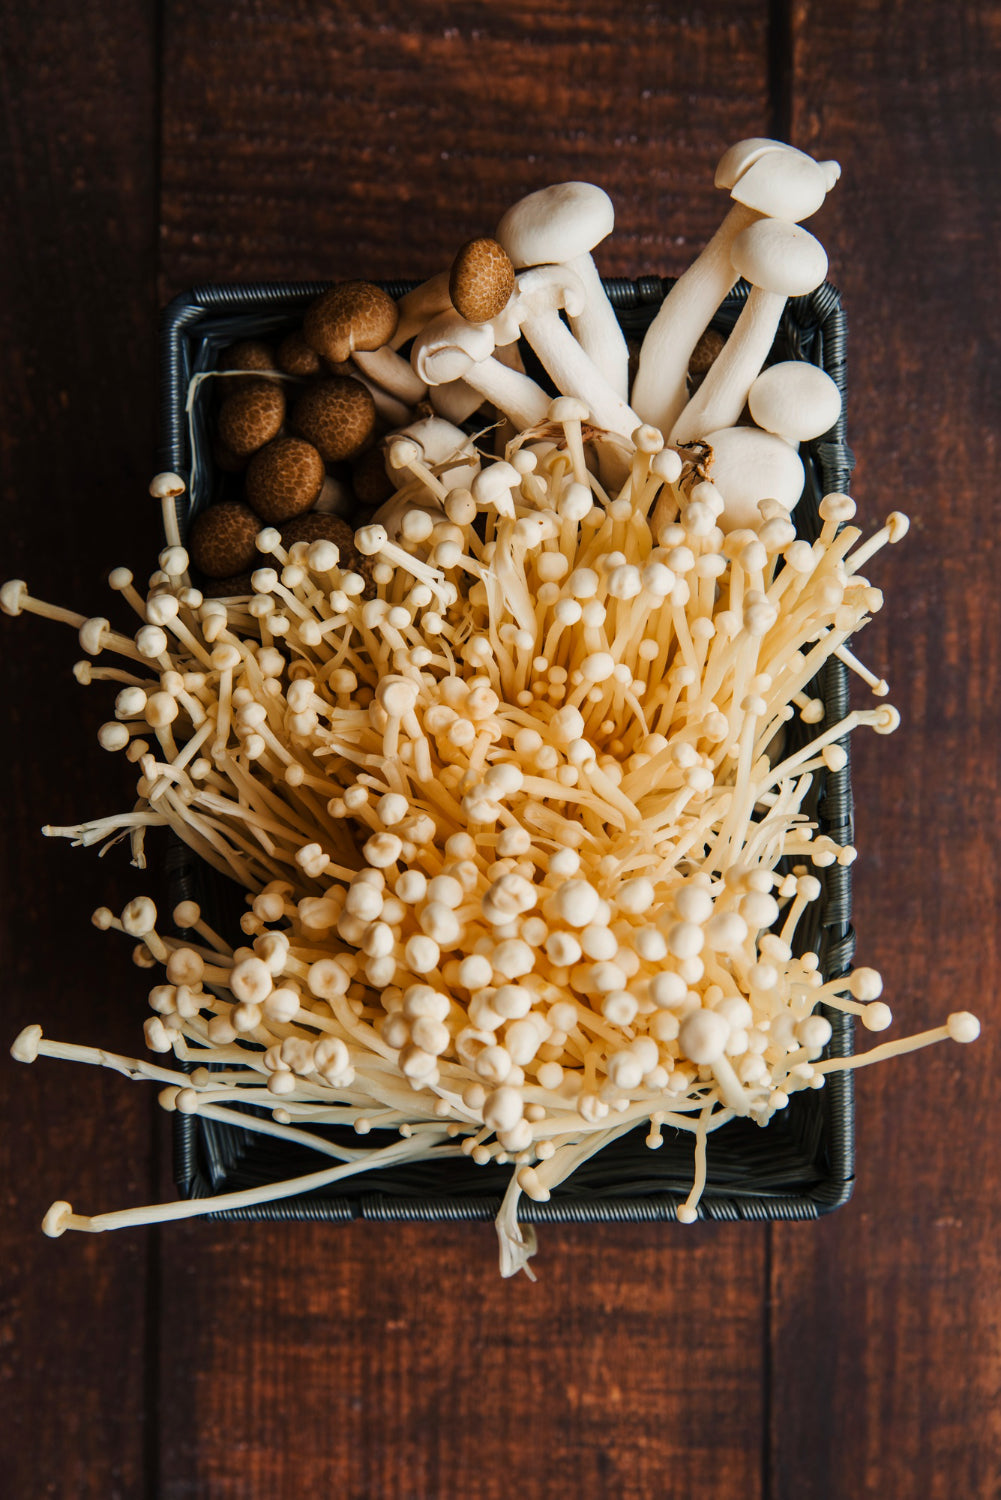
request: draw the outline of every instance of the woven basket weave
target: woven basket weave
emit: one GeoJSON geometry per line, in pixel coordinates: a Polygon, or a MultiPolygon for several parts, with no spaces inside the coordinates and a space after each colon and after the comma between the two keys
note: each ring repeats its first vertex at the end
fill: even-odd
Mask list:
{"type": "MultiPolygon", "coordinates": [[[[710,1220],[811,1219],[841,1206],[851,1195],[854,1173],[854,1098],[851,1072],[828,1074],[825,1089],[798,1092],[765,1129],[734,1119],[709,1137],[708,1178],[698,1213],[710,1220]]],[[[175,300],[166,310],[161,340],[162,466],[190,478],[193,441],[200,458],[193,490],[178,503],[182,536],[194,515],[223,493],[227,480],[207,460],[211,381],[201,385],[187,411],[191,377],[217,367],[221,349],[241,339],[278,337],[301,323],[303,310],[328,284],[202,286],[175,300]]],[[[323,1192],[218,1215],[225,1218],[275,1220],[488,1220],[496,1217],[511,1169],[454,1159],[356,1175],[323,1192]]],[[[544,1203],[523,1199],[518,1215],[534,1223],[671,1220],[689,1191],[693,1168],[693,1136],[665,1130],[663,1146],[655,1153],[645,1146],[642,1126],[589,1160],[544,1203]]],[[[315,1171],[316,1157],[304,1148],[194,1116],[176,1114],[174,1127],[175,1179],[183,1197],[207,1197],[315,1171]]],[[[827,283],[811,295],[789,301],[772,352],[776,359],[800,359],[822,367],[845,393],[845,320],[837,290],[827,283]]],[[[817,951],[825,981],[848,970],[854,949],[850,868],[834,864],[818,872],[823,894],[807,908],[797,934],[801,948],[817,951]]],[[[847,490],[854,458],[844,439],[844,400],[840,422],[824,439],[802,446],[807,485],[793,518],[800,536],[813,541],[820,531],[818,504],[824,493],[847,490]]],[[[224,931],[237,931],[244,894],[175,841],[167,853],[171,900],[196,899],[210,922],[224,931]]],[[[804,810],[838,843],[853,842],[850,766],[817,779],[804,810]]],[[[641,338],[672,283],[656,278],[606,281],[606,289],[627,337],[641,338]]],[[[824,702],[826,728],[848,713],[847,669],[833,657],[807,691],[824,702]]],[[[852,1051],[852,1024],[847,1014],[827,1010],[833,1031],[827,1054],[846,1057],[852,1051]]],[[[713,326],[729,332],[747,297],[747,287],[739,283],[718,312],[713,326]]],[[[790,751],[805,741],[808,733],[796,718],[788,725],[790,751]]],[[[383,283],[391,296],[401,296],[413,283],[383,283]]]]}

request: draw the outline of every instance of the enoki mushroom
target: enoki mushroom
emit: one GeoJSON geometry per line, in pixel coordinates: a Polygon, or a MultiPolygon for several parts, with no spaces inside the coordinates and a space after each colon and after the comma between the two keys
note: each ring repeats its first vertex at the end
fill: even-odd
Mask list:
{"type": "MultiPolygon", "coordinates": [[[[608,494],[584,460],[581,403],[565,399],[440,504],[415,444],[398,446],[394,531],[373,523],[355,534],[374,581],[348,569],[328,540],[283,549],[277,531],[262,530],[252,596],[209,601],[189,582],[185,550],[170,535],[134,638],[32,598],[20,580],[3,587],[4,612],[48,614],[77,628],[88,652],[118,651],[128,669],[81,666],[80,680],[110,679],[120,690],[100,740],[139,768],[133,811],[50,831],[90,846],[126,836],[141,867],[146,828],[165,825],[248,894],[239,947],[186,901],[172,915],[187,937],[161,932],[147,897],[94,919],[134,938],[138,963],[165,969],[149,993],[148,1047],[194,1072],[47,1040],[37,1025],[21,1032],[14,1056],[76,1058],[158,1083],[162,1105],[303,1144],[332,1159],[308,1176],[212,1198],[85,1216],[60,1201],[46,1215],[47,1234],[156,1222],[296,1195],[362,1171],[451,1155],[512,1166],[498,1228],[504,1274],[527,1268],[536,1243],[516,1220],[520,1194],[543,1201],[580,1163],[623,1133],[643,1126],[654,1150],[667,1127],[695,1135],[696,1177],[677,1218],[694,1221],[706,1173],[707,1136],[737,1115],[765,1126],[796,1090],[822,1088],[827,1075],[946,1037],[970,1042],[979,1024],[960,1012],[936,1030],[851,1058],[823,1058],[832,1028],[818,1006],[849,1012],[877,1031],[892,1019],[870,968],[824,983],[816,955],[796,941],[805,912],[821,895],[824,868],[856,852],[817,834],[804,809],[813,778],[845,765],[844,736],[860,725],[889,734],[898,716],[885,702],[826,726],[806,689],[832,654],[886,691],[844,646],[883,601],[858,568],[907,529],[899,514],[861,545],[848,496],[825,497],[818,541],[798,540],[784,507],[763,500],[755,528],[719,530],[720,501],[704,464],[684,463],[649,426],[609,445],[626,477],[608,494]],[[353,1126],[358,1147],[338,1147],[309,1129],[319,1123],[353,1126]],[[813,735],[801,749],[785,748],[785,727],[797,713],[813,735]],[[264,1105],[268,1118],[233,1108],[264,1105]]],[[[160,475],[152,492],[171,503],[182,482],[160,475]]]]}

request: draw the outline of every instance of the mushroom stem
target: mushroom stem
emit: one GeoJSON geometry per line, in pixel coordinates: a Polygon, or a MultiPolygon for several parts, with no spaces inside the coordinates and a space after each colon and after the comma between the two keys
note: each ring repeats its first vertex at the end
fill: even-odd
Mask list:
{"type": "Polygon", "coordinates": [[[248,1207],[298,1196],[313,1192],[361,1171],[375,1170],[411,1160],[459,1154],[460,1148],[450,1144],[444,1128],[431,1134],[427,1133],[398,1141],[382,1149],[366,1153],[362,1158],[288,1180],[200,1199],[188,1199],[105,1213],[91,1217],[74,1214],[69,1203],[54,1204],[43,1222],[44,1232],[50,1237],[58,1237],[68,1229],[96,1233],[148,1224],[161,1223],[248,1207]]]}
{"type": "Polygon", "coordinates": [[[628,371],[629,367],[629,351],[620,325],[590,254],[582,254],[566,262],[567,267],[578,276],[584,287],[586,299],[583,311],[570,317],[570,326],[581,347],[618,397],[626,403],[629,397],[628,371]]]}
{"type": "Polygon", "coordinates": [[[695,441],[712,431],[736,427],[752,383],[759,373],[770,350],[787,300],[786,296],[752,287],[746,303],[722,352],[713,364],[698,390],[676,418],[669,434],[669,441],[674,445],[695,441]]]}
{"type": "Polygon", "coordinates": [[[645,334],[631,396],[632,405],[642,420],[669,434],[687,402],[687,370],[695,345],[739,277],[729,257],[734,238],[760,216],[753,210],[734,203],[702,253],[675,283],[645,334]]]}
{"type": "Polygon", "coordinates": [[[372,351],[355,350],[352,359],[364,375],[395,397],[406,406],[413,407],[427,395],[427,386],[418,377],[408,362],[388,347],[372,351]]]}

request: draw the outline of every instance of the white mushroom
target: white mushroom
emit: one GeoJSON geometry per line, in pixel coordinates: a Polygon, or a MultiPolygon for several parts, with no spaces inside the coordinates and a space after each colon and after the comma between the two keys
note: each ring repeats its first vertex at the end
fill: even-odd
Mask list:
{"type": "Polygon", "coordinates": [[[763,371],[752,384],[748,396],[750,413],[757,426],[794,444],[814,439],[830,431],[840,416],[842,404],[841,395],[835,383],[826,372],[801,360],[778,363],[763,371]]]}
{"type": "Polygon", "coordinates": [[[707,434],[704,440],[714,450],[710,473],[712,481],[724,501],[724,509],[715,522],[725,533],[737,528],[756,528],[762,524],[762,515],[757,506],[764,500],[774,500],[790,512],[800,498],[804,481],[804,468],[797,451],[780,438],[754,428],[737,426],[707,434]]]}
{"type": "Polygon", "coordinates": [[[445,271],[437,274],[398,299],[399,321],[388,346],[396,351],[414,337],[432,319],[450,310],[452,306],[449,285],[451,272],[445,271]]]}
{"type": "Polygon", "coordinates": [[[675,444],[699,439],[709,432],[737,424],[752,385],[767,358],[788,297],[808,294],[821,284],[827,271],[827,256],[818,240],[800,226],[783,220],[760,219],[738,235],[730,249],[735,269],[751,283],[750,295],[725,346],[700,387],[676,421],[669,438],[675,444]]]}
{"type": "Polygon", "coordinates": [[[716,186],[730,189],[734,203],[713,238],[673,287],[643,339],[639,366],[632,392],[632,404],[643,419],[668,435],[687,400],[687,366],[697,343],[718,308],[737,280],[738,273],[731,260],[731,249],[736,238],[764,213],[794,222],[813,214],[823,201],[825,190],[836,180],[827,169],[838,164],[820,164],[778,141],[742,141],[725,153],[716,169],[716,186]]]}
{"type": "Polygon", "coordinates": [[[565,395],[577,397],[587,406],[595,423],[628,439],[641,424],[636,414],[607,379],[603,369],[595,364],[560,318],[560,309],[565,307],[569,315],[585,305],[585,288],[576,274],[563,266],[549,265],[522,272],[517,279],[517,290],[501,319],[516,321],[558,389],[565,395]]]}
{"type": "Polygon", "coordinates": [[[506,415],[520,428],[532,427],[546,420],[550,397],[530,378],[504,366],[492,358],[496,340],[489,325],[470,325],[456,313],[446,313],[432,321],[415,339],[411,359],[417,375],[431,387],[462,379],[506,415]]]}
{"type": "Polygon", "coordinates": [[[614,224],[614,208],[607,194],[596,185],[580,182],[566,182],[541,189],[512,206],[499,222],[496,237],[517,268],[559,263],[576,274],[584,288],[584,302],[578,311],[569,311],[571,327],[581,346],[622,400],[628,399],[628,349],[620,327],[589,252],[610,234],[614,224]]]}

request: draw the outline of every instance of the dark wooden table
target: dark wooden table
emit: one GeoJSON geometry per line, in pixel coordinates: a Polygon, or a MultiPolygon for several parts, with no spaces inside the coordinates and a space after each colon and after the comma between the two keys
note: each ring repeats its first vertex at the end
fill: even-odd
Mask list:
{"type": "MultiPolygon", "coordinates": [[[[0,1371],[0,1491],[11,1499],[258,1500],[327,1493],[359,1500],[708,1496],[715,1500],[987,1500],[1001,1494],[1001,1252],[997,1179],[998,681],[998,290],[1001,16],[998,7],[899,0],[716,0],[711,4],[389,2],[368,19],[357,5],[311,0],[204,6],[184,0],[50,0],[3,11],[2,474],[6,575],[26,576],[36,593],[97,614],[107,608],[102,573],[120,561],[148,574],[158,523],[145,489],[155,461],[157,307],[196,281],[432,273],[526,189],[568,176],[598,180],[614,195],[619,223],[601,264],[608,274],[677,273],[706,239],[722,211],[710,175],[721,148],[741,136],[777,134],[844,165],[843,181],[816,220],[851,319],[851,436],[859,457],[855,493],[869,522],[903,507],[913,532],[875,568],[889,608],[866,633],[865,654],[888,677],[905,722],[894,740],[858,739],[858,958],[881,969],[902,1031],[969,1005],[987,1022],[976,1048],[941,1048],[859,1076],[859,1177],[853,1204],[820,1224],[548,1229],[535,1285],[498,1280],[492,1229],[181,1224],[166,1231],[42,1239],[38,1220],[56,1196],[89,1212],[170,1195],[167,1124],[148,1093],[114,1076],[56,1063],[3,1068],[0,1371]]],[[[37,1019],[55,1036],[135,1048],[147,988],[122,943],[89,927],[88,907],[150,888],[117,850],[105,860],[40,839],[36,828],[120,807],[124,766],[94,744],[107,699],[72,682],[73,635],[26,620],[4,623],[3,1034],[37,1019]]]]}

